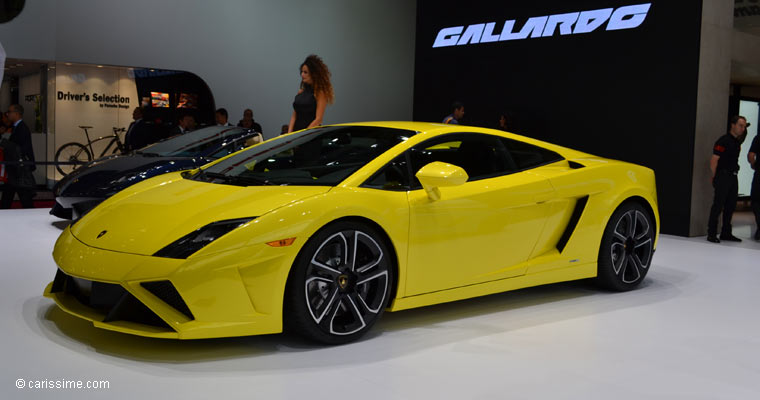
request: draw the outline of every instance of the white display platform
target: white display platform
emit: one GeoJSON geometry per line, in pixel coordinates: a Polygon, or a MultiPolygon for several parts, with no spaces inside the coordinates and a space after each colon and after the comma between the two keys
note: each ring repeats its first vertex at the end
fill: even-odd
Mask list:
{"type": "MultiPolygon", "coordinates": [[[[336,347],[316,346],[286,335],[192,341],[177,341],[142,338],[98,329],[59,310],[52,301],[40,295],[57,270],[50,253],[63,225],[44,210],[0,210],[0,315],[2,322],[0,399],[49,398],[87,398],[356,399],[757,399],[760,393],[760,243],[747,240],[740,244],[710,244],[703,239],[662,236],[650,273],[640,289],[626,293],[601,292],[586,283],[575,282],[517,291],[420,309],[386,314],[367,338],[357,343],[336,347]],[[110,389],[16,389],[16,380],[109,380],[110,389]]],[[[744,215],[745,226],[736,225],[735,234],[750,238],[749,217],[744,215]]]]}

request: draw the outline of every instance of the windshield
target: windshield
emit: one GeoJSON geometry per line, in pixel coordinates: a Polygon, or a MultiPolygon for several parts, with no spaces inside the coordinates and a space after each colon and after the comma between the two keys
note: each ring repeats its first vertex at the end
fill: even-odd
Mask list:
{"type": "Polygon", "coordinates": [[[144,148],[139,153],[144,153],[162,156],[191,157],[199,155],[205,152],[222,146],[225,142],[233,140],[248,129],[236,127],[214,126],[200,129],[176,136],[144,148]]]}
{"type": "Polygon", "coordinates": [[[238,153],[195,174],[192,179],[218,183],[246,186],[259,185],[292,185],[335,186],[363,166],[394,146],[406,140],[417,132],[395,129],[364,126],[336,126],[310,129],[278,138],[238,153]]]}

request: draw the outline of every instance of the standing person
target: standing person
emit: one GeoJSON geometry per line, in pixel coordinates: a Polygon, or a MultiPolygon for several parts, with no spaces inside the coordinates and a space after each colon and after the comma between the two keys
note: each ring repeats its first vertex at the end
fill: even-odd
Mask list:
{"type": "Polygon", "coordinates": [[[733,235],[731,223],[732,215],[735,209],[738,196],[738,179],[737,175],[739,170],[738,159],[740,152],[740,139],[746,128],[746,118],[742,116],[734,116],[731,120],[731,126],[729,132],[717,140],[714,146],[713,155],[710,161],[710,168],[713,174],[712,183],[715,190],[713,203],[710,212],[708,223],[708,233],[707,240],[714,243],[718,243],[722,240],[728,241],[741,242],[741,240],[733,235]],[[717,230],[718,218],[722,211],[723,218],[720,241],[717,236],[717,230]]]}
{"type": "Polygon", "coordinates": [[[246,128],[251,129],[259,133],[263,133],[261,125],[256,122],[253,117],[253,111],[250,109],[245,109],[243,115],[243,119],[241,119],[237,125],[238,127],[242,127],[246,128]]]}
{"type": "Polygon", "coordinates": [[[133,121],[129,126],[125,136],[125,146],[127,151],[137,150],[146,146],[150,143],[150,129],[147,124],[143,119],[143,107],[136,107],[133,111],[133,121]]]}
{"type": "Polygon", "coordinates": [[[464,104],[458,101],[455,101],[452,105],[452,113],[445,117],[442,122],[445,124],[459,124],[459,120],[464,116],[464,104]]]}
{"type": "Polygon", "coordinates": [[[219,126],[232,126],[228,121],[228,113],[226,109],[224,108],[220,108],[216,110],[215,115],[215,119],[218,127],[219,126]]]}
{"type": "Polygon", "coordinates": [[[253,120],[253,113],[251,109],[246,109],[242,120],[240,120],[237,126],[253,130],[257,134],[250,138],[246,142],[246,146],[249,146],[260,143],[264,141],[263,136],[261,132],[261,126],[253,120]]]}
{"type": "Polygon", "coordinates": [[[2,112],[0,115],[1,120],[0,121],[0,139],[2,139],[2,135],[6,134],[10,135],[11,127],[10,129],[11,124],[6,112],[2,112]]]}
{"type": "Polygon", "coordinates": [[[9,107],[6,115],[12,127],[9,140],[16,149],[18,154],[14,157],[23,161],[26,165],[18,165],[8,169],[8,182],[2,186],[2,197],[0,201],[0,208],[8,210],[11,206],[15,195],[17,192],[23,208],[33,208],[34,186],[33,177],[30,173],[36,169],[34,163],[35,161],[30,131],[26,124],[22,120],[24,111],[22,105],[14,104],[9,107]]]}
{"type": "Polygon", "coordinates": [[[281,126],[281,130],[280,135],[286,134],[289,133],[289,126],[288,124],[284,124],[281,126]]]}
{"type": "Polygon", "coordinates": [[[751,144],[748,154],[748,161],[755,172],[753,178],[751,192],[751,204],[753,212],[755,216],[757,228],[754,237],[755,240],[760,240],[760,170],[758,170],[757,159],[760,154],[760,134],[756,135],[751,144]]]}
{"type": "Polygon", "coordinates": [[[315,55],[309,55],[300,66],[301,83],[299,91],[295,97],[293,104],[293,111],[288,128],[288,132],[296,131],[321,125],[323,121],[324,114],[327,104],[332,104],[334,100],[334,94],[332,85],[330,80],[331,76],[330,71],[321,58],[315,55]]]}
{"type": "Polygon", "coordinates": [[[500,116],[499,117],[497,129],[505,131],[508,131],[508,118],[506,113],[502,113],[498,115],[500,116]]]}

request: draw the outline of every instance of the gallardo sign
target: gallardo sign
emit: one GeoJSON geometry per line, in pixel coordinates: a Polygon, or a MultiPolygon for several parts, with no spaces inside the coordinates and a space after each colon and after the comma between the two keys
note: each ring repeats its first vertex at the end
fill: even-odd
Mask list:
{"type": "Polygon", "coordinates": [[[641,25],[644,21],[651,6],[651,3],[640,4],[620,7],[616,9],[610,8],[535,17],[529,18],[518,32],[514,32],[515,20],[507,20],[504,24],[502,31],[498,34],[494,34],[495,22],[483,23],[465,26],[459,26],[444,28],[439,31],[432,48],[494,42],[553,36],[557,30],[560,35],[573,35],[593,32],[606,23],[606,31],[632,29],[641,25]]]}

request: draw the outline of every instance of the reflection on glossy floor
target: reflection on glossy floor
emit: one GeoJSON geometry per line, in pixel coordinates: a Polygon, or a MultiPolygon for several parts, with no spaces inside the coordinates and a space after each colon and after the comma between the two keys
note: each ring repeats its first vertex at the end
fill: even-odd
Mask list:
{"type": "MultiPolygon", "coordinates": [[[[56,271],[51,256],[53,244],[63,226],[44,210],[0,211],[0,316],[2,320],[0,398],[86,398],[107,396],[138,398],[252,398],[471,399],[475,398],[630,399],[757,399],[760,392],[760,243],[749,240],[736,244],[711,244],[700,238],[662,237],[651,272],[640,290],[622,294],[601,292],[583,282],[554,285],[385,315],[366,340],[341,347],[313,346],[286,335],[194,341],[173,341],[141,338],[97,329],[60,311],[40,295],[56,271]],[[15,380],[109,380],[110,390],[46,389],[16,389],[15,380]]],[[[748,240],[755,231],[748,215],[737,216],[734,234],[748,240]]]]}

